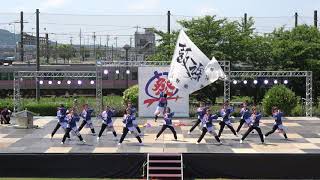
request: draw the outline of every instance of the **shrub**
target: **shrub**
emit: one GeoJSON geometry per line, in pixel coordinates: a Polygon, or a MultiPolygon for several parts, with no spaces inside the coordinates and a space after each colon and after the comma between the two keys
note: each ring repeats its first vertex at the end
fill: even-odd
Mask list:
{"type": "Polygon", "coordinates": [[[272,107],[275,106],[279,107],[285,114],[290,115],[291,115],[292,109],[296,107],[298,101],[296,95],[295,97],[295,93],[283,85],[277,85],[268,90],[268,91],[265,95],[262,103],[263,105],[264,113],[270,115],[272,107]]]}
{"type": "Polygon", "coordinates": [[[304,116],[304,110],[302,105],[301,104],[297,104],[296,107],[294,107],[291,113],[292,116],[304,116]]]}
{"type": "Polygon", "coordinates": [[[124,104],[129,101],[131,101],[132,104],[136,107],[138,107],[138,97],[139,89],[138,85],[135,85],[125,90],[123,94],[123,104],[124,104]]]}

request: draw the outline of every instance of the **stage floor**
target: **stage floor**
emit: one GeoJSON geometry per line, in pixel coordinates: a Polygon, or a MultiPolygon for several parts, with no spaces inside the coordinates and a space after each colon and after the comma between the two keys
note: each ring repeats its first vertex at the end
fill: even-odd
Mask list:
{"type": "MultiPolygon", "coordinates": [[[[218,144],[210,134],[206,135],[200,144],[195,144],[201,132],[198,127],[188,136],[188,131],[193,123],[193,119],[176,118],[174,122],[178,137],[178,141],[173,141],[173,136],[169,128],[162,134],[156,142],[154,139],[160,128],[161,123],[156,123],[150,118],[139,119],[140,127],[144,133],[142,137],[143,145],[139,145],[136,139],[130,133],[120,147],[118,146],[111,132],[105,132],[99,141],[95,140],[97,136],[93,136],[88,128],[84,128],[81,132],[87,144],[81,144],[76,136],[71,136],[72,141],[67,140],[65,144],[60,144],[63,134],[63,130],[59,129],[53,139],[50,138],[51,133],[57,122],[56,117],[35,117],[34,124],[39,126],[39,129],[17,129],[10,125],[0,125],[0,153],[150,153],[225,153],[320,153],[320,118],[307,118],[303,117],[293,118],[286,118],[284,123],[288,130],[288,134],[289,140],[285,140],[280,133],[275,133],[266,138],[266,144],[261,144],[257,133],[251,134],[246,139],[243,144],[239,144],[239,138],[235,137],[227,127],[221,137],[223,144],[218,144]],[[150,123],[152,127],[143,127],[146,123],[150,123]]],[[[261,127],[264,134],[271,129],[274,121],[268,117],[262,120],[261,127]]],[[[114,126],[118,134],[119,139],[122,132],[122,125],[121,118],[115,118],[114,126]]],[[[94,119],[95,130],[98,134],[102,121],[94,119]]],[[[236,128],[239,124],[236,122],[232,124],[236,128]]],[[[216,123],[216,132],[220,126],[216,123]]],[[[241,134],[245,132],[246,128],[241,130],[241,134]]]]}

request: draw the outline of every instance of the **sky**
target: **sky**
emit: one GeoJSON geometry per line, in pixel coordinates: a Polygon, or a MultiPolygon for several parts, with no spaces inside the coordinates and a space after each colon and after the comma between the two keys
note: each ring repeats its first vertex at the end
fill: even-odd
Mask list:
{"type": "MultiPolygon", "coordinates": [[[[1,0],[0,13],[0,27],[12,31],[13,28],[19,28],[6,25],[5,24],[19,19],[18,12],[23,11],[26,13],[25,18],[29,23],[25,26],[26,31],[34,32],[35,17],[34,14],[36,8],[40,9],[40,17],[41,31],[51,32],[54,39],[66,41],[73,38],[73,41],[78,41],[77,35],[80,28],[86,34],[95,32],[105,39],[104,35],[116,34],[121,35],[131,34],[137,29],[133,26],[148,27],[155,27],[164,30],[166,29],[166,12],[170,9],[172,16],[172,27],[179,30],[179,27],[175,21],[181,19],[187,19],[193,16],[214,15],[221,17],[230,17],[230,19],[239,20],[245,12],[250,16],[256,17],[256,21],[257,31],[264,32],[272,31],[274,27],[284,26],[291,28],[294,23],[294,13],[298,11],[299,17],[299,22],[304,23],[311,24],[313,17],[313,11],[320,7],[320,0],[1,0]],[[87,15],[85,16],[75,16],[77,15],[87,15]]],[[[129,37],[123,36],[119,36],[118,40],[128,41],[129,37]]]]}

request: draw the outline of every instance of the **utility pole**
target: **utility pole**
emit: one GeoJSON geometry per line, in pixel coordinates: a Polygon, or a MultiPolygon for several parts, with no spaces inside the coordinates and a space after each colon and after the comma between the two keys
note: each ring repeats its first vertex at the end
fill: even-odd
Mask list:
{"type": "Polygon", "coordinates": [[[315,10],[314,13],[314,25],[317,29],[318,25],[318,21],[317,10],[315,10]]]}
{"type": "Polygon", "coordinates": [[[58,44],[56,40],[55,45],[55,50],[56,56],[55,54],[56,60],[56,64],[58,64],[58,48],[57,50],[58,44]]]}
{"type": "MultiPolygon", "coordinates": [[[[36,9],[36,41],[37,51],[36,55],[37,53],[36,62],[36,71],[40,71],[40,45],[39,28],[39,9],[36,9]]],[[[40,90],[39,79],[40,78],[36,77],[36,99],[38,103],[40,99],[40,90]]]]}
{"type": "Polygon", "coordinates": [[[116,49],[118,47],[117,44],[118,37],[113,38],[115,39],[115,43],[116,49]]]}
{"type": "Polygon", "coordinates": [[[21,11],[20,14],[20,59],[22,63],[24,60],[24,44],[23,46],[24,42],[23,39],[24,35],[23,30],[24,30],[23,19],[23,11],[21,11]]]}
{"type": "Polygon", "coordinates": [[[49,54],[49,40],[48,33],[45,34],[46,44],[46,59],[48,65],[49,63],[49,57],[50,59],[49,54]]]}
{"type": "Polygon", "coordinates": [[[133,39],[130,35],[130,47],[132,47],[132,39],[133,39]]]}
{"type": "Polygon", "coordinates": [[[111,53],[111,59],[113,63],[113,46],[112,44],[111,53]]]}
{"type": "Polygon", "coordinates": [[[295,16],[295,27],[299,26],[298,25],[298,13],[296,11],[295,16]]]}
{"type": "Polygon", "coordinates": [[[170,34],[171,30],[170,24],[171,25],[170,21],[171,19],[170,20],[171,16],[171,12],[169,10],[167,13],[167,33],[170,34]]]}
{"type": "Polygon", "coordinates": [[[93,35],[94,43],[94,57],[96,60],[96,48],[95,46],[96,42],[95,44],[96,40],[96,36],[94,31],[93,35]]]}
{"type": "Polygon", "coordinates": [[[246,30],[247,26],[247,13],[244,13],[244,30],[246,30]]]}
{"type": "Polygon", "coordinates": [[[80,47],[79,51],[80,55],[80,62],[82,59],[82,54],[81,41],[82,37],[80,36],[82,36],[81,31],[81,27],[80,29],[80,35],[79,33],[80,39],[80,47]]]}
{"type": "Polygon", "coordinates": [[[73,37],[71,35],[70,40],[70,44],[72,47],[73,43],[73,37]]]}

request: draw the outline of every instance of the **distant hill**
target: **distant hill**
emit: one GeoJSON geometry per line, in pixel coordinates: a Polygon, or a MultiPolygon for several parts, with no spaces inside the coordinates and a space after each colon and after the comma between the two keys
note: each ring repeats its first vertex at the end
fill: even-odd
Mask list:
{"type": "Polygon", "coordinates": [[[0,45],[15,45],[17,41],[18,42],[19,42],[20,36],[20,34],[16,34],[15,36],[16,42],[14,39],[14,33],[12,33],[6,30],[2,29],[0,29],[0,45]]]}

